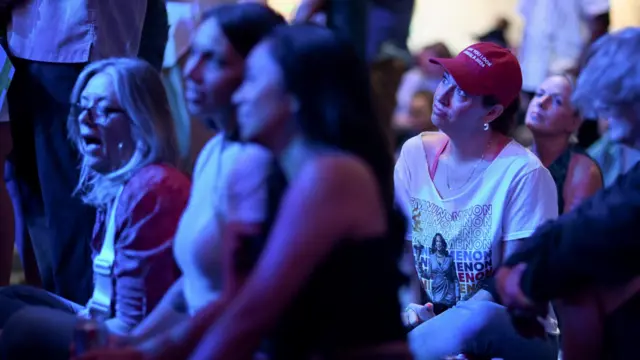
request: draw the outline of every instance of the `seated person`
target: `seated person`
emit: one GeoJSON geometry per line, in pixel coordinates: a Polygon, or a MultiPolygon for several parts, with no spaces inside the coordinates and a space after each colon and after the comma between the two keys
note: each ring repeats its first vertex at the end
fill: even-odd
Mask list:
{"type": "Polygon", "coordinates": [[[573,79],[564,75],[556,75],[548,78],[540,85],[529,104],[525,122],[527,126],[532,132],[534,140],[532,150],[539,158],[544,166],[548,168],[556,184],[558,195],[559,213],[568,212],[602,188],[603,184],[603,177],[599,167],[582,149],[571,143],[572,136],[577,130],[582,122],[580,115],[571,103],[571,96],[573,89],[573,79]]]}
{"type": "Polygon", "coordinates": [[[220,4],[205,12],[194,36],[184,71],[187,105],[191,115],[203,120],[208,127],[220,131],[205,146],[198,157],[194,171],[192,195],[181,219],[175,236],[174,255],[183,275],[171,288],[155,310],[123,341],[141,345],[162,342],[175,331],[180,331],[182,325],[197,311],[221,298],[224,290],[234,294],[236,286],[223,276],[223,234],[232,232],[241,236],[261,236],[266,214],[266,180],[272,160],[271,154],[259,145],[241,143],[238,138],[238,128],[231,96],[240,84],[244,74],[245,58],[253,47],[276,26],[286,23],[281,15],[260,4],[220,4]]]}
{"type": "Polygon", "coordinates": [[[110,59],[93,63],[83,70],[72,93],[72,110],[68,121],[69,137],[79,148],[81,155],[81,174],[76,193],[86,203],[98,208],[92,243],[96,286],[91,299],[84,307],[39,289],[21,286],[11,286],[0,289],[0,348],[3,359],[28,358],[67,359],[74,327],[79,317],[90,317],[103,321],[110,332],[125,335],[145,318],[179,276],[172,254],[172,242],[180,217],[189,197],[190,181],[178,168],[177,143],[165,91],[158,73],[144,61],[131,59],[110,59]]]}
{"type": "Polygon", "coordinates": [[[407,117],[398,117],[394,118],[393,128],[396,136],[396,143],[397,151],[400,151],[402,145],[409,139],[424,131],[438,131],[438,130],[431,120],[431,116],[433,103],[433,93],[426,91],[418,91],[413,95],[407,117]]]}

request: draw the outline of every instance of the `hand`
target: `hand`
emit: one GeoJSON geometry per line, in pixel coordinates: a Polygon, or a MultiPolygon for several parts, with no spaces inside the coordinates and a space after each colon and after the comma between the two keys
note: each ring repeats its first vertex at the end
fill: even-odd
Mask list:
{"type": "Polygon", "coordinates": [[[436,316],[433,310],[433,304],[428,303],[425,305],[413,304],[409,304],[405,310],[402,315],[402,319],[405,326],[410,328],[414,328],[426,321],[436,316]]]}
{"type": "Polygon", "coordinates": [[[323,9],[326,4],[326,0],[302,0],[296,12],[294,19],[294,23],[308,22],[319,12],[323,9]]]}
{"type": "Polygon", "coordinates": [[[529,310],[533,309],[535,306],[534,302],[526,297],[526,296],[522,291],[520,285],[522,276],[528,265],[521,263],[512,268],[503,267],[498,270],[495,275],[495,286],[500,299],[496,299],[502,304],[507,307],[516,309],[529,310]]]}

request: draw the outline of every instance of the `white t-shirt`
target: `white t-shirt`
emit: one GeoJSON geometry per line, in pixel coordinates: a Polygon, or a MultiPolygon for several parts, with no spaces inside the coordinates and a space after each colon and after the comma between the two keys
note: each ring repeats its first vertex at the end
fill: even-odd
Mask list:
{"type": "Polygon", "coordinates": [[[199,155],[194,172],[192,189],[189,201],[180,221],[174,240],[174,255],[183,273],[184,295],[191,314],[218,298],[222,287],[222,247],[221,226],[228,221],[236,221],[246,223],[260,223],[265,220],[267,195],[266,179],[268,175],[272,157],[267,150],[257,145],[227,141],[222,134],[218,134],[207,143],[199,155]]]}
{"type": "Polygon", "coordinates": [[[589,38],[587,22],[590,18],[605,13],[609,11],[609,0],[520,0],[520,8],[525,24],[519,56],[523,74],[523,91],[535,92],[538,87],[548,76],[564,72],[576,66],[589,38]]]}
{"type": "Polygon", "coordinates": [[[473,294],[480,281],[492,275],[494,270],[502,263],[502,243],[528,237],[543,223],[558,216],[557,196],[556,187],[550,174],[535,155],[514,141],[507,144],[486,170],[468,183],[460,194],[446,199],[441,198],[430,176],[421,134],[405,142],[395,168],[395,183],[396,195],[411,222],[407,239],[413,242],[415,264],[420,280],[431,301],[451,306],[473,294]],[[440,234],[445,241],[440,252],[436,251],[436,234],[440,234]]]}

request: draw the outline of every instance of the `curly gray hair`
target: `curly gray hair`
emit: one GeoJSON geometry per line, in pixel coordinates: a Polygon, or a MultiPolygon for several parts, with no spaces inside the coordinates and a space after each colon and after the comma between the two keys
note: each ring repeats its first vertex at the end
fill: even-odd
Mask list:
{"type": "Polygon", "coordinates": [[[596,117],[599,107],[615,107],[625,104],[634,103],[640,101],[640,27],[622,29],[618,32],[608,34],[599,39],[591,46],[587,63],[578,78],[572,100],[576,107],[589,116],[596,117]]]}

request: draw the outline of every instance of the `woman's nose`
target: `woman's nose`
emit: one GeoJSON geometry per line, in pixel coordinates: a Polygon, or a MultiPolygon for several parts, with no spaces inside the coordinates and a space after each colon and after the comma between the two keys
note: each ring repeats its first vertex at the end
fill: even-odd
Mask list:
{"type": "Polygon", "coordinates": [[[546,95],[543,95],[539,100],[537,103],[537,105],[539,108],[546,109],[548,106],[550,102],[550,96],[546,95]]]}

